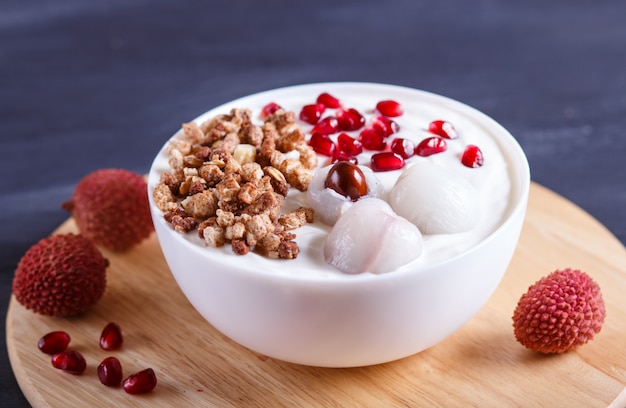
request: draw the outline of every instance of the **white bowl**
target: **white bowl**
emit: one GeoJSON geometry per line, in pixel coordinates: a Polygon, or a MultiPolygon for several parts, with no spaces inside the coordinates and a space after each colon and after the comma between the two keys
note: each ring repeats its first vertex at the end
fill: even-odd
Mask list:
{"type": "MultiPolygon", "coordinates": [[[[322,83],[278,89],[242,98],[213,109],[195,120],[200,122],[219,113],[229,112],[232,107],[260,107],[271,101],[295,100],[303,106],[324,91],[340,95],[375,95],[378,99],[414,100],[432,107],[432,113],[442,119],[450,116],[471,122],[490,135],[502,152],[509,166],[511,185],[505,220],[482,241],[452,258],[379,275],[370,274],[335,276],[276,273],[271,265],[289,265],[290,260],[269,260],[255,254],[244,255],[254,260],[241,265],[239,256],[198,244],[173,230],[153,201],[152,192],[162,173],[167,170],[165,147],[158,153],[149,174],[150,205],[157,235],[165,258],[178,284],[195,309],[214,327],[236,342],[256,352],[274,358],[299,364],[330,367],[352,367],[388,362],[415,354],[444,340],[471,319],[487,301],[503,277],[517,244],[525,214],[530,184],[529,166],[524,153],[510,133],[492,119],[477,110],[445,97],[417,90],[389,85],[357,83],[322,83]]],[[[186,317],[180,315],[181,325],[186,317]]]]}

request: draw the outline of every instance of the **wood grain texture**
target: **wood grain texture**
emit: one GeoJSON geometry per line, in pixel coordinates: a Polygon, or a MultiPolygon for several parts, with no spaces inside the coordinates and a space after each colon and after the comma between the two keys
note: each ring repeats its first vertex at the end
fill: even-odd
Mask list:
{"type": "MultiPolygon", "coordinates": [[[[514,407],[518,406],[591,407],[622,406],[626,397],[626,350],[623,346],[626,329],[626,302],[622,301],[626,288],[626,249],[602,225],[579,208],[543,187],[533,184],[527,217],[519,245],[509,269],[497,291],[476,316],[456,333],[441,343],[419,354],[391,363],[362,368],[332,369],[298,366],[260,356],[236,344],[218,332],[193,309],[175,283],[163,258],[155,236],[130,252],[122,254],[104,252],[111,262],[107,292],[99,303],[80,317],[59,319],[36,315],[11,299],[6,323],[8,351],[13,370],[24,393],[33,407],[136,406],[286,407],[303,406],[345,407],[392,406],[447,406],[514,407]],[[545,356],[530,352],[515,342],[510,318],[518,299],[532,283],[554,269],[571,267],[587,271],[601,286],[607,307],[607,319],[602,330],[591,343],[563,355],[545,356]],[[121,388],[107,388],[100,384],[96,374],[96,366],[107,355],[115,355],[121,360],[126,375],[151,366],[156,371],[159,383],[153,392],[140,396],[126,395],[121,388]],[[52,369],[48,356],[40,353],[35,344],[42,335],[53,330],[66,330],[72,337],[71,347],[82,352],[89,366],[83,376],[73,376],[52,369]],[[106,353],[97,346],[100,332],[109,321],[119,322],[126,338],[121,350],[106,353]]],[[[76,231],[70,218],[56,232],[76,231]]]]}

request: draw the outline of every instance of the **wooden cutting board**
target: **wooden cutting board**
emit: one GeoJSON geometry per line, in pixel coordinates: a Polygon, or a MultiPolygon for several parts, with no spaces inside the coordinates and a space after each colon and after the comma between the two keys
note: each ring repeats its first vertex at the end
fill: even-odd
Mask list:
{"type": "MultiPolygon", "coordinates": [[[[408,407],[447,406],[510,407],[626,407],[626,249],[608,230],[579,208],[543,187],[533,184],[527,216],[519,246],[508,271],[497,291],[476,316],[456,333],[441,343],[419,354],[391,363],[362,368],[332,369],[300,366],[265,358],[238,345],[219,333],[195,311],[178,288],[163,258],[155,236],[129,252],[120,254],[103,251],[110,261],[108,289],[100,302],[82,316],[73,318],[54,318],[37,315],[25,309],[12,298],[6,320],[8,353],[15,375],[26,397],[34,407],[138,406],[157,407],[294,407],[299,406],[348,407],[408,407]],[[573,352],[549,356],[532,353],[516,342],[513,335],[511,316],[518,299],[532,283],[553,270],[567,267],[587,271],[601,286],[607,308],[607,319],[602,330],[593,341],[573,352]],[[160,382],[152,393],[138,396],[127,395],[121,388],[108,388],[100,384],[95,370],[99,362],[108,355],[118,356],[127,374],[152,366],[160,382]],[[38,350],[36,344],[41,335],[54,330],[66,330],[72,337],[71,347],[84,353],[88,367],[82,376],[73,376],[51,368],[49,357],[38,350]],[[120,323],[126,342],[119,351],[105,352],[98,348],[100,331],[110,321],[120,323]]],[[[71,219],[58,228],[57,233],[76,232],[75,225],[71,219]]]]}

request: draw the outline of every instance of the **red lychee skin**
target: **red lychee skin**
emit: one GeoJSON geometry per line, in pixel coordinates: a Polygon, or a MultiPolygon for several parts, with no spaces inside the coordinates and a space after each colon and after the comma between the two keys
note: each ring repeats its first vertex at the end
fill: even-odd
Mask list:
{"type": "Polygon", "coordinates": [[[51,236],[41,240],[30,248],[19,261],[14,277],[12,287],[13,293],[17,301],[25,307],[39,314],[61,317],[71,316],[81,313],[94,304],[102,297],[106,286],[106,270],[108,262],[91,241],[81,235],[69,234],[51,236]]]}
{"type": "Polygon", "coordinates": [[[528,349],[546,354],[566,352],[590,341],[601,329],[606,316],[605,306],[599,286],[585,272],[568,268],[555,271],[530,286],[527,292],[520,298],[513,315],[513,321],[514,333],[517,340],[528,349]]]}
{"type": "Polygon", "coordinates": [[[75,189],[71,200],[63,204],[63,208],[71,212],[81,233],[99,246],[116,251],[126,251],[150,236],[154,228],[149,208],[147,184],[141,175],[122,169],[100,169],[86,176],[79,182],[75,189]]]}

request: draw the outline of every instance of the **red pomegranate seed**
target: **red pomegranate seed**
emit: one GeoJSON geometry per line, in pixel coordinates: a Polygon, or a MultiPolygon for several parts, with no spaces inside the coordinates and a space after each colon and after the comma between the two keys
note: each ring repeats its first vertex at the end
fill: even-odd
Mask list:
{"type": "Polygon", "coordinates": [[[384,135],[383,136],[387,137],[399,131],[399,125],[392,120],[382,115],[379,115],[374,118],[372,123],[372,127],[384,135]]]}
{"type": "Polygon", "coordinates": [[[317,98],[316,102],[324,105],[325,107],[333,109],[339,108],[341,105],[340,101],[335,97],[331,95],[328,93],[321,93],[317,98]]]}
{"type": "Polygon", "coordinates": [[[40,338],[38,342],[38,348],[44,353],[52,355],[59,353],[66,350],[69,344],[71,339],[68,333],[61,331],[55,331],[47,334],[40,338]]]}
{"type": "Polygon", "coordinates": [[[383,115],[387,117],[397,117],[403,115],[403,110],[400,104],[393,100],[384,100],[379,102],[378,102],[376,106],[376,110],[383,115]]]}
{"type": "Polygon", "coordinates": [[[157,379],[154,371],[150,368],[144,370],[131,375],[123,381],[123,389],[129,394],[141,394],[146,393],[152,391],[156,387],[157,383],[157,379]]]}
{"type": "Polygon", "coordinates": [[[415,154],[415,146],[413,142],[407,139],[401,138],[395,138],[391,143],[390,147],[391,151],[399,155],[405,159],[409,158],[415,154]]]}
{"type": "Polygon", "coordinates": [[[316,153],[330,157],[334,157],[336,150],[336,145],[331,138],[327,135],[322,134],[318,133],[313,133],[308,143],[313,149],[316,153]]]}
{"type": "Polygon", "coordinates": [[[122,332],[119,325],[115,323],[111,322],[105,326],[101,334],[99,343],[101,348],[105,350],[114,350],[120,348],[123,342],[122,332]]]}
{"type": "Polygon", "coordinates": [[[426,138],[419,143],[415,148],[415,154],[424,157],[430,156],[430,155],[446,151],[447,147],[446,141],[440,137],[434,136],[426,138]]]}
{"type": "Polygon", "coordinates": [[[396,170],[400,169],[404,167],[405,163],[404,159],[399,155],[393,152],[383,152],[372,155],[371,160],[371,167],[373,171],[379,172],[396,170]]]}
{"type": "Polygon", "coordinates": [[[317,123],[326,109],[325,105],[318,103],[316,104],[305,105],[300,111],[299,118],[305,122],[313,125],[317,123]]]}
{"type": "Polygon", "coordinates": [[[337,143],[339,151],[343,152],[351,156],[356,156],[362,153],[363,149],[362,143],[358,140],[350,136],[346,133],[340,133],[338,136],[337,143]]]}
{"type": "Polygon", "coordinates": [[[365,125],[365,119],[363,115],[354,108],[350,108],[346,110],[340,108],[336,113],[336,118],[337,116],[339,130],[344,131],[353,131],[357,130],[361,128],[365,125]]]}
{"type": "Polygon", "coordinates": [[[479,167],[483,165],[483,161],[484,161],[482,152],[478,146],[474,145],[468,145],[465,149],[461,159],[462,164],[468,167],[473,168],[479,167]]]}
{"type": "Polygon", "coordinates": [[[337,118],[333,117],[332,115],[321,120],[315,125],[311,131],[312,134],[315,133],[326,135],[332,134],[338,132],[338,122],[337,118]]]}
{"type": "Polygon", "coordinates": [[[459,137],[453,125],[447,121],[439,120],[433,120],[429,125],[429,131],[432,133],[448,139],[455,139],[459,137]]]}
{"type": "Polygon", "coordinates": [[[371,128],[367,128],[360,132],[359,137],[362,144],[363,148],[370,150],[380,151],[386,149],[386,142],[382,134],[376,130],[371,128]]]}
{"type": "Polygon", "coordinates": [[[80,352],[72,350],[68,351],[64,351],[53,355],[51,361],[53,367],[69,373],[75,375],[80,375],[85,371],[86,367],[86,361],[80,352]]]}
{"type": "Polygon", "coordinates": [[[272,102],[270,102],[263,107],[261,111],[261,119],[265,119],[273,114],[280,109],[282,109],[282,107],[276,103],[272,102]]]}
{"type": "Polygon", "coordinates": [[[116,387],[120,385],[122,381],[123,377],[122,367],[120,361],[115,357],[106,357],[100,364],[97,369],[98,377],[101,383],[106,386],[112,387],[116,387]]]}

